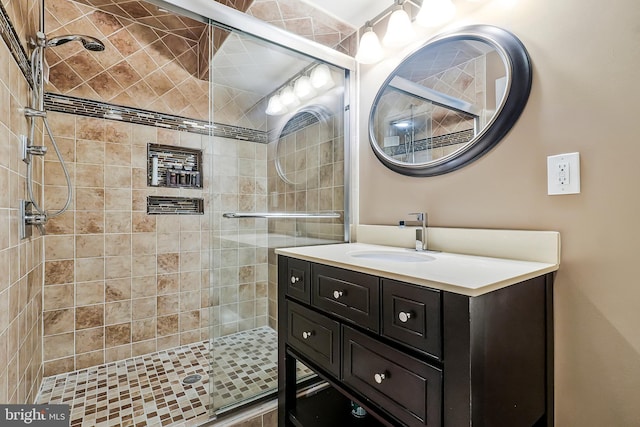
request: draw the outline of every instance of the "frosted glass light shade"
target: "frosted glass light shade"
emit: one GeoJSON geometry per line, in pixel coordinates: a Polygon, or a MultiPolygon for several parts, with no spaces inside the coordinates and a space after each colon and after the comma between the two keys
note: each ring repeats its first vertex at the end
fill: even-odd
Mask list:
{"type": "Polygon", "coordinates": [[[372,27],[367,27],[360,40],[358,51],[355,58],[358,62],[365,64],[372,64],[381,60],[383,56],[383,50],[377,35],[374,31],[372,27]]]}
{"type": "Polygon", "coordinates": [[[455,5],[449,0],[424,0],[421,8],[416,18],[416,22],[420,25],[426,27],[434,27],[442,24],[452,19],[455,14],[455,5]]]}
{"type": "Polygon", "coordinates": [[[401,5],[398,5],[389,18],[386,34],[383,39],[383,45],[390,47],[397,47],[405,45],[415,37],[415,32],[408,14],[404,10],[401,5]]]}
{"type": "Polygon", "coordinates": [[[332,88],[335,84],[328,66],[324,64],[320,64],[313,69],[310,76],[311,85],[315,88],[319,90],[326,90],[332,88]]]}
{"type": "Polygon", "coordinates": [[[282,104],[278,95],[273,95],[269,100],[267,108],[264,112],[268,115],[279,115],[283,114],[287,111],[286,109],[282,104]]]}
{"type": "Polygon", "coordinates": [[[296,82],[294,86],[294,92],[297,97],[301,100],[307,100],[313,98],[317,93],[311,84],[309,77],[305,76],[301,76],[296,82]]]}
{"type": "Polygon", "coordinates": [[[290,86],[286,86],[280,93],[280,100],[283,106],[287,108],[295,107],[295,106],[299,105],[299,101],[295,94],[293,88],[290,86]]]}

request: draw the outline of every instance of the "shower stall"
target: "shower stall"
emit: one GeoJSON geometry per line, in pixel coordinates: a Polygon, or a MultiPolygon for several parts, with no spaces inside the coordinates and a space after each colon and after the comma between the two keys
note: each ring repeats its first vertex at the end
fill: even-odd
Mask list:
{"type": "MultiPolygon", "coordinates": [[[[248,1],[237,11],[213,1],[142,1],[44,0],[41,74],[45,84],[42,108],[52,130],[44,138],[46,147],[55,144],[65,162],[73,195],[68,211],[46,220],[43,351],[44,377],[37,402],[71,404],[71,425],[196,425],[274,396],[277,388],[277,280],[275,248],[348,241],[349,207],[349,97],[353,90],[353,58],[264,23],[248,1]]],[[[67,191],[59,159],[44,156],[43,206],[63,206],[67,191]]],[[[300,365],[300,379],[310,374],[300,365]]]]}

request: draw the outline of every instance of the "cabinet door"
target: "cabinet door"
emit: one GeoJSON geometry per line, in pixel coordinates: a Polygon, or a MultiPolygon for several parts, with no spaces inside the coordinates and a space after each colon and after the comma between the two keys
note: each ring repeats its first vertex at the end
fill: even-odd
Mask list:
{"type": "Polygon", "coordinates": [[[288,334],[288,343],[294,348],[321,367],[335,375],[340,376],[340,327],[339,323],[288,300],[287,304],[288,334]]]}
{"type": "Polygon", "coordinates": [[[339,316],[356,324],[379,333],[379,277],[329,266],[314,264],[312,270],[313,281],[312,290],[312,305],[339,316]]]}
{"type": "Polygon", "coordinates": [[[407,355],[351,328],[343,326],[343,382],[352,387],[408,426],[416,426],[441,427],[441,419],[442,371],[420,360],[407,355]]]}
{"type": "Polygon", "coordinates": [[[383,308],[382,335],[386,336],[427,353],[440,359],[442,353],[441,336],[441,292],[439,291],[386,279],[382,279],[382,302],[383,308]]]}

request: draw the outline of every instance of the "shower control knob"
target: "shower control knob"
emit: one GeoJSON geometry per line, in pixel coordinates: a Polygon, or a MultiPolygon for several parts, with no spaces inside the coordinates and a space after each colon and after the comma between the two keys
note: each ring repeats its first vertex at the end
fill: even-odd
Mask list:
{"type": "Polygon", "coordinates": [[[300,278],[295,276],[291,276],[291,280],[290,278],[292,284],[294,284],[298,282],[299,282],[300,278]]]}
{"type": "Polygon", "coordinates": [[[306,331],[302,333],[303,339],[305,339],[305,340],[309,338],[313,335],[313,331],[306,331]]]}
{"type": "Polygon", "coordinates": [[[343,292],[341,291],[335,290],[333,293],[333,295],[334,299],[338,299],[343,296],[343,292]]]}
{"type": "Polygon", "coordinates": [[[401,311],[398,315],[400,322],[405,323],[411,318],[411,313],[409,312],[403,312],[401,311]]]}
{"type": "Polygon", "coordinates": [[[377,373],[374,375],[374,379],[377,384],[381,384],[386,378],[386,377],[385,373],[377,373]]]}

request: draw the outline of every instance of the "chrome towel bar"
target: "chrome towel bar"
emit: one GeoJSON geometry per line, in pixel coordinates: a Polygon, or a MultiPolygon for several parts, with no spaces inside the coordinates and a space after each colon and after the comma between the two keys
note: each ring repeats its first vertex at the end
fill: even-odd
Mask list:
{"type": "Polygon", "coordinates": [[[340,214],[336,212],[308,212],[310,213],[302,212],[261,212],[229,212],[227,213],[223,213],[223,217],[228,218],[290,218],[297,219],[320,218],[341,218],[340,214]]]}

